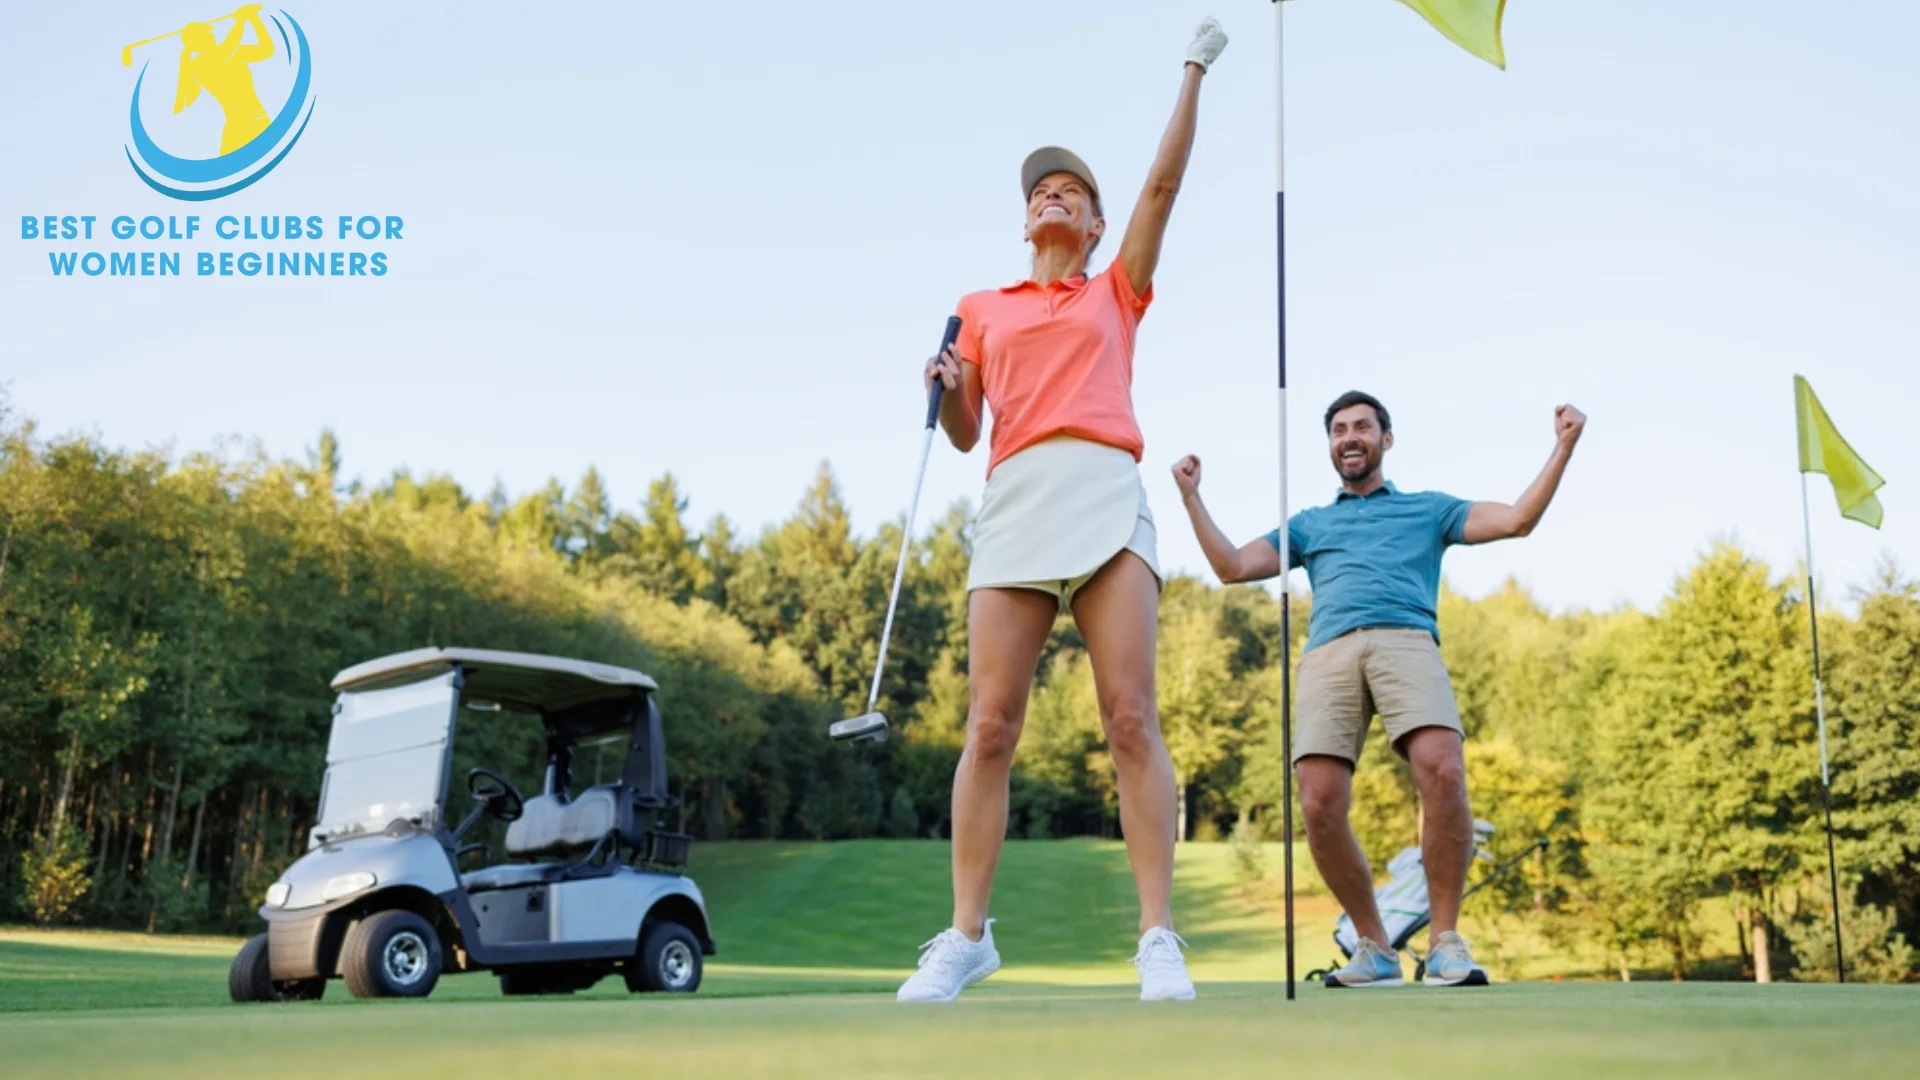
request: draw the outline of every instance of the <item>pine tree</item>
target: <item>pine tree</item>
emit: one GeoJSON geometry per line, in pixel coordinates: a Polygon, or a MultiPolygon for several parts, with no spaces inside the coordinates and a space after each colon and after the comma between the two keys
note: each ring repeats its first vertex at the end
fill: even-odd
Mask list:
{"type": "Polygon", "coordinates": [[[1833,776],[1834,816],[1842,873],[1862,875],[1862,895],[1868,902],[1885,904],[1902,915],[1901,927],[1910,940],[1920,941],[1920,583],[1904,578],[1890,561],[1882,565],[1877,583],[1860,600],[1858,620],[1850,624],[1830,617],[1822,620],[1823,661],[1827,664],[1830,751],[1833,776]]]}
{"type": "Polygon", "coordinates": [[[596,468],[588,467],[567,504],[565,514],[565,546],[574,559],[583,564],[591,565],[597,562],[605,549],[610,520],[610,504],[602,477],[596,468]]]}
{"type": "Polygon", "coordinates": [[[725,514],[718,514],[710,521],[698,541],[700,568],[699,577],[703,584],[700,595],[711,604],[723,610],[728,608],[728,585],[738,568],[742,554],[731,522],[725,514]]]}

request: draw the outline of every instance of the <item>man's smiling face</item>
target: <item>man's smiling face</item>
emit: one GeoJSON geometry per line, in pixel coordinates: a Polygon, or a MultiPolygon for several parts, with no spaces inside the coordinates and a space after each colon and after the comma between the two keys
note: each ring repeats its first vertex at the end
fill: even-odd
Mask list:
{"type": "Polygon", "coordinates": [[[1355,404],[1335,413],[1329,426],[1330,455],[1337,472],[1346,483],[1357,484],[1364,482],[1380,469],[1384,453],[1392,444],[1392,434],[1382,430],[1378,415],[1370,404],[1355,404]]]}

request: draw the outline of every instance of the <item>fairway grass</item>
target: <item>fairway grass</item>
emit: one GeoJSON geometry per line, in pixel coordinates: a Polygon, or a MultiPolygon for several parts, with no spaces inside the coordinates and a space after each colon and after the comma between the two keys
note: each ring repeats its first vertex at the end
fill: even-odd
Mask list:
{"type": "MultiPolygon", "coordinates": [[[[1121,845],[1093,841],[1009,843],[993,905],[1004,968],[953,1005],[903,1006],[892,999],[924,941],[947,923],[946,845],[881,841],[840,844],[733,844],[697,846],[692,870],[708,897],[720,950],[695,996],[630,996],[616,977],[576,996],[504,1000],[490,974],[445,976],[428,1001],[355,1002],[336,979],[321,1003],[237,1007],[226,1000],[226,970],[240,940],[0,929],[0,1076],[397,1077],[553,1076],[555,1069],[602,1066],[683,1076],[1192,1076],[1193,1080],[1284,1074],[1354,1077],[1831,1076],[1908,1074],[1920,1051],[1920,987],[1507,981],[1486,989],[1334,991],[1302,981],[1296,1001],[1285,1000],[1284,939],[1266,888],[1246,890],[1225,845],[1181,845],[1175,897],[1201,999],[1188,1003],[1140,1003],[1132,964],[1137,911],[1121,845]]],[[[1300,864],[1298,973],[1327,963],[1335,908],[1300,864]]]]}
{"type": "Polygon", "coordinates": [[[1291,1004],[1274,984],[1201,984],[1201,1001],[1141,1004],[1130,987],[1051,988],[987,981],[952,1006],[896,1004],[888,992],[773,997],[579,998],[529,1001],[465,1000],[29,1013],[0,1016],[8,1077],[445,1077],[566,1075],[553,1070],[605,1067],[674,1076],[1127,1076],[1258,1077],[1278,1074],[1388,1077],[1813,1076],[1903,1076],[1920,1046],[1913,1022],[1920,994],[1907,987],[1585,984],[1500,986],[1478,990],[1405,989],[1344,993],[1306,986],[1291,1004]]]}

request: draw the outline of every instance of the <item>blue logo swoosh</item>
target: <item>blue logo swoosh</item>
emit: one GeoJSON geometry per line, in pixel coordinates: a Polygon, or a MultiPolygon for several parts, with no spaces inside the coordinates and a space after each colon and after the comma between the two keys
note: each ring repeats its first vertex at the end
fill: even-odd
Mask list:
{"type": "MultiPolygon", "coordinates": [[[[298,22],[283,10],[280,14],[286,17],[299,43],[299,66],[286,104],[268,128],[243,147],[226,155],[203,159],[187,159],[168,154],[153,142],[141,121],[139,104],[146,64],[137,80],[130,109],[130,125],[134,147],[150,169],[161,177],[183,183],[207,183],[235,176],[262,160],[299,122],[302,133],[306,122],[300,115],[304,110],[310,120],[311,110],[307,109],[311,78],[311,66],[307,40],[298,22]]],[[[291,141],[265,168],[242,183],[214,192],[179,191],[156,181],[135,163],[135,171],[154,189],[179,198],[206,199],[242,189],[276,166],[292,147],[291,141]]],[[[133,152],[128,152],[129,161],[133,163],[133,152]]]]}
{"type": "MultiPolygon", "coordinates": [[[[128,159],[138,176],[153,190],[185,201],[207,201],[235,193],[251,185],[266,175],[291,151],[306,127],[306,121],[303,121],[299,130],[288,143],[265,168],[235,183],[216,189],[178,189],[162,184],[142,170],[130,151],[127,152],[128,159]]],[[[311,119],[311,110],[307,110],[307,120],[311,119]]]]}

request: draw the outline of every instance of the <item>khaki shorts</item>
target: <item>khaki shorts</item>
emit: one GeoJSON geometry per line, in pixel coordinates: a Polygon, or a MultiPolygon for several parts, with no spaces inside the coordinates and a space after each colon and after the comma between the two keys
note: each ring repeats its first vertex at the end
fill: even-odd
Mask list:
{"type": "Polygon", "coordinates": [[[1309,755],[1326,755],[1358,763],[1372,717],[1377,712],[1396,751],[1407,734],[1424,727],[1444,727],[1464,734],[1448,674],[1434,639],[1427,631],[1417,629],[1383,628],[1356,630],[1312,649],[1303,656],[1299,664],[1298,731],[1293,761],[1309,755]]]}

